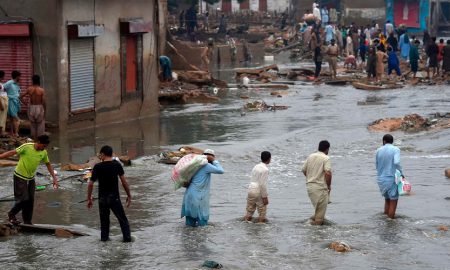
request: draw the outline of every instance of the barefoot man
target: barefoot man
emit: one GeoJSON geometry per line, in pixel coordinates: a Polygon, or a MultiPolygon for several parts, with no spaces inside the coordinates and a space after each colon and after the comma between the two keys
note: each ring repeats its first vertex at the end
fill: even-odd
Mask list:
{"type": "Polygon", "coordinates": [[[44,89],[40,87],[40,78],[38,75],[34,75],[32,78],[33,85],[27,89],[27,91],[21,94],[20,97],[29,96],[30,98],[28,112],[28,117],[30,121],[31,125],[31,136],[35,141],[39,136],[44,135],[45,131],[45,114],[46,106],[44,93],[44,89]]]}
{"type": "Polygon", "coordinates": [[[246,209],[247,213],[243,220],[251,221],[254,213],[257,208],[259,216],[258,223],[266,222],[266,214],[268,202],[267,183],[268,182],[269,170],[267,166],[271,160],[271,153],[267,151],[261,152],[261,162],[254,166],[251,175],[251,180],[248,191],[247,201],[247,205],[246,209]]]}
{"type": "Polygon", "coordinates": [[[399,196],[397,184],[395,182],[395,176],[396,170],[400,171],[403,178],[402,168],[400,164],[400,149],[392,145],[394,140],[392,135],[388,134],[383,136],[383,146],[378,149],[376,153],[376,159],[377,179],[381,194],[385,199],[385,205],[384,212],[389,218],[394,219],[398,200],[399,196]]]}
{"type": "Polygon", "coordinates": [[[302,168],[302,173],[306,176],[307,184],[307,191],[315,212],[313,213],[311,225],[322,225],[324,221],[325,215],[329,201],[329,197],[331,189],[331,183],[332,177],[330,157],[328,156],[330,145],[328,141],[324,140],[319,143],[318,152],[311,154],[307,159],[302,168]]]}

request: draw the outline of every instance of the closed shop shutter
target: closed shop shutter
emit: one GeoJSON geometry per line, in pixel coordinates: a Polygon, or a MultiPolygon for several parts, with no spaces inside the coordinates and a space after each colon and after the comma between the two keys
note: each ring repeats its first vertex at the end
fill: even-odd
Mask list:
{"type": "MultiPolygon", "coordinates": [[[[10,80],[11,73],[13,70],[17,70],[21,72],[21,79],[19,83],[21,88],[22,92],[32,85],[33,68],[33,64],[32,43],[30,37],[0,37],[0,70],[5,71],[5,80],[10,80]]],[[[28,107],[28,99],[23,101],[21,108],[21,112],[26,112],[28,107]]]]}
{"type": "Polygon", "coordinates": [[[267,0],[259,0],[259,11],[266,12],[267,12],[267,4],[268,6],[267,0]]]}
{"type": "Polygon", "coordinates": [[[245,1],[240,3],[240,10],[246,10],[250,9],[250,5],[249,0],[245,0],[245,1]]]}
{"type": "Polygon", "coordinates": [[[222,11],[225,13],[231,13],[232,9],[232,2],[230,1],[226,1],[222,0],[222,11]]]}
{"type": "Polygon", "coordinates": [[[94,64],[94,38],[84,38],[82,39],[71,39],[69,45],[69,56],[70,62],[69,66],[70,70],[70,111],[73,113],[85,112],[94,110],[95,101],[94,64]]]}

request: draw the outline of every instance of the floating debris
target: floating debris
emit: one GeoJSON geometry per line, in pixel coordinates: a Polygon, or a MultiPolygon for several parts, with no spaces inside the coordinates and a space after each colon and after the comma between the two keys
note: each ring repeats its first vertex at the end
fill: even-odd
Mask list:
{"type": "Polygon", "coordinates": [[[269,105],[267,104],[263,101],[254,101],[252,102],[246,103],[244,106],[244,110],[249,111],[268,111],[285,110],[289,108],[289,106],[273,105],[269,105]]]}
{"type": "Polygon", "coordinates": [[[341,241],[336,241],[329,244],[329,248],[335,250],[337,252],[347,252],[351,251],[351,249],[350,245],[345,242],[341,241]]]}

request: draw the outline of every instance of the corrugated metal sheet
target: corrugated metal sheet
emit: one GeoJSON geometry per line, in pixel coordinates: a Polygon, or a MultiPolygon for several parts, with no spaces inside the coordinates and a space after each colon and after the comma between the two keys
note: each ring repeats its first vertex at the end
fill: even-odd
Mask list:
{"type": "Polygon", "coordinates": [[[70,111],[75,113],[92,110],[94,109],[95,101],[94,64],[94,38],[86,38],[84,39],[72,39],[69,44],[70,70],[70,111]]]}
{"type": "MultiPolygon", "coordinates": [[[[5,71],[5,79],[7,80],[11,79],[10,75],[13,70],[17,70],[21,72],[21,79],[19,83],[21,91],[25,91],[28,87],[32,85],[31,79],[33,74],[33,64],[32,43],[30,37],[11,37],[5,38],[0,37],[0,70],[5,71]]],[[[26,113],[28,106],[28,100],[24,100],[24,101],[21,107],[21,111],[26,113]]]]}

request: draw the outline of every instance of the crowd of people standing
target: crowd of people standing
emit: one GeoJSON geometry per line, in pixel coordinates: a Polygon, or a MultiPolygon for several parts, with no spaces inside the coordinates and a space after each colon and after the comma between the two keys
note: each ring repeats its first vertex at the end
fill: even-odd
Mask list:
{"type": "Polygon", "coordinates": [[[338,49],[338,55],[366,72],[369,79],[380,82],[386,73],[390,80],[392,72],[400,78],[404,78],[412,73],[413,77],[416,77],[421,59],[425,62],[425,68],[427,72],[427,79],[432,80],[450,72],[450,40],[439,39],[430,35],[428,31],[424,31],[422,42],[414,35],[408,33],[407,27],[403,25],[396,27],[388,20],[382,27],[374,21],[370,25],[362,26],[352,23],[348,26],[341,26],[329,21],[325,23],[319,20],[306,22],[310,26],[301,28],[304,43],[313,54],[313,58],[316,65],[315,77],[319,77],[323,59],[328,57],[332,76],[335,77],[336,68],[334,64],[335,50],[336,44],[338,49]],[[409,70],[400,70],[402,61],[409,66],[409,70]],[[384,67],[387,62],[387,69],[384,67]]]}

